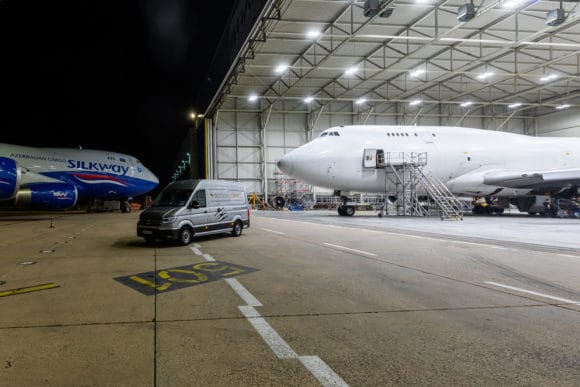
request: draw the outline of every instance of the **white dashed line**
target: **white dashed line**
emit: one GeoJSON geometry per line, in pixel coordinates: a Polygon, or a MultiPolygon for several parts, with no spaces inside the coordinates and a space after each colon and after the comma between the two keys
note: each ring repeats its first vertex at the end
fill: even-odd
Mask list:
{"type": "Polygon", "coordinates": [[[240,284],[238,280],[234,278],[224,279],[240,297],[248,306],[255,307],[263,306],[244,286],[240,284]]]}
{"type": "Polygon", "coordinates": [[[510,286],[489,281],[484,282],[488,284],[516,291],[533,295],[569,304],[580,305],[580,303],[577,301],[567,299],[553,296],[545,294],[524,289],[510,286]]]}
{"type": "Polygon", "coordinates": [[[299,359],[302,363],[318,380],[323,386],[348,386],[348,384],[338,375],[321,359],[317,356],[300,356],[299,359]]]}
{"type": "Polygon", "coordinates": [[[570,258],[577,258],[579,257],[575,255],[563,254],[556,254],[559,256],[570,258]]]}
{"type": "MultiPolygon", "coordinates": [[[[225,280],[235,292],[248,305],[238,306],[241,312],[279,359],[298,359],[311,374],[325,387],[348,387],[348,384],[337,374],[318,356],[299,356],[290,346],[259,313],[254,307],[263,306],[249,291],[234,278],[229,278],[225,280]]],[[[201,255],[208,261],[216,261],[211,255],[202,253],[199,244],[195,244],[190,248],[196,255],[201,255]]]]}
{"type": "Polygon", "coordinates": [[[324,245],[325,245],[337,248],[343,250],[351,251],[354,252],[366,255],[373,256],[378,256],[375,254],[371,253],[355,249],[353,249],[346,247],[332,244],[328,243],[324,243],[324,245]]]}
{"type": "Polygon", "coordinates": [[[268,345],[278,358],[285,359],[290,359],[299,358],[296,353],[284,340],[252,306],[239,306],[238,308],[268,345]]]}
{"type": "Polygon", "coordinates": [[[277,231],[264,228],[261,228],[261,230],[276,234],[281,235],[286,235],[285,233],[277,231]]]}

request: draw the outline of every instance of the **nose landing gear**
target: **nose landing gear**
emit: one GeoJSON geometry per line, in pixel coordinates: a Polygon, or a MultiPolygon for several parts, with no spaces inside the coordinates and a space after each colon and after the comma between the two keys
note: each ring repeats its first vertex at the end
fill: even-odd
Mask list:
{"type": "Polygon", "coordinates": [[[354,216],[355,212],[355,207],[347,204],[348,200],[348,198],[344,196],[341,196],[341,203],[338,207],[337,211],[340,216],[347,216],[351,217],[354,216]]]}

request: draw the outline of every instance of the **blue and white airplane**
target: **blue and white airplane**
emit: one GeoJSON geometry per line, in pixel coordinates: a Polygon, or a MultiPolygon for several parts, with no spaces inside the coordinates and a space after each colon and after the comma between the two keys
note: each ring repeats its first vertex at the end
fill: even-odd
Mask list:
{"type": "Polygon", "coordinates": [[[134,157],[124,154],[94,150],[54,148],[37,148],[4,144],[0,144],[0,202],[11,202],[15,207],[45,210],[59,210],[71,208],[80,202],[87,202],[95,199],[110,200],[126,200],[131,197],[148,192],[155,188],[159,182],[158,178],[134,157]]]}

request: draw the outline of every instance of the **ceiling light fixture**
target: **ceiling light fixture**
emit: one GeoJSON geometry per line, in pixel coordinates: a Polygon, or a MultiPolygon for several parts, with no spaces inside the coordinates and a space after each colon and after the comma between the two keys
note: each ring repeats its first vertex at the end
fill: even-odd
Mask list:
{"type": "Polygon", "coordinates": [[[546,21],[545,24],[549,26],[557,26],[563,23],[566,19],[565,12],[563,8],[562,7],[562,3],[560,0],[560,8],[550,11],[548,13],[546,17],[546,21]]]}
{"type": "Polygon", "coordinates": [[[542,82],[546,82],[557,79],[559,76],[556,74],[551,74],[541,77],[540,80],[542,82]]]}
{"type": "Polygon", "coordinates": [[[309,30],[306,35],[307,35],[307,37],[311,39],[315,39],[319,37],[321,34],[321,32],[317,30],[309,30]]]}
{"type": "Polygon", "coordinates": [[[556,109],[559,110],[567,109],[568,108],[572,106],[569,104],[564,104],[556,106],[556,109]]]}
{"type": "Polygon", "coordinates": [[[288,65],[284,64],[281,64],[277,66],[274,71],[276,72],[274,73],[280,74],[284,72],[288,69],[288,65]]]}
{"type": "Polygon", "coordinates": [[[354,102],[359,105],[364,103],[367,102],[367,99],[363,97],[362,97],[358,99],[354,102]]]}
{"type": "Polygon", "coordinates": [[[248,101],[250,102],[254,102],[257,101],[258,97],[257,95],[251,95],[248,97],[248,101]]]}
{"type": "Polygon", "coordinates": [[[421,104],[422,102],[422,100],[418,99],[416,99],[409,102],[410,107],[411,106],[416,106],[421,104]]]}
{"type": "Polygon", "coordinates": [[[479,74],[477,77],[478,80],[484,80],[494,75],[494,72],[490,71],[486,71],[486,72],[479,74]]]}
{"type": "Polygon", "coordinates": [[[306,103],[310,103],[315,99],[311,96],[309,96],[305,98],[304,101],[306,103]]]}
{"type": "Polygon", "coordinates": [[[523,2],[523,0],[508,0],[503,3],[502,7],[508,9],[514,9],[521,5],[523,2]]]}
{"type": "Polygon", "coordinates": [[[457,20],[461,22],[466,22],[474,18],[476,13],[473,2],[471,3],[465,4],[459,7],[457,14],[457,20]]]}
{"type": "Polygon", "coordinates": [[[354,66],[353,66],[349,68],[343,73],[346,75],[353,75],[358,71],[358,67],[354,66]]]}
{"type": "Polygon", "coordinates": [[[507,107],[511,109],[517,108],[523,105],[521,104],[523,103],[516,102],[515,103],[509,104],[507,107]]]}
{"type": "Polygon", "coordinates": [[[425,73],[426,71],[425,69],[421,68],[417,69],[416,69],[410,72],[409,75],[412,77],[417,77],[425,73]]]}
{"type": "Polygon", "coordinates": [[[460,104],[461,107],[468,107],[474,104],[473,103],[472,101],[467,101],[460,104]]]}

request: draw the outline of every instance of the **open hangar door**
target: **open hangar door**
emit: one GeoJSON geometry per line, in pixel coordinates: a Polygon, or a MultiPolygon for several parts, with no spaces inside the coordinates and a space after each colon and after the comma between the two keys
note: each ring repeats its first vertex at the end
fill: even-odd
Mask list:
{"type": "Polygon", "coordinates": [[[461,5],[451,1],[323,1],[273,0],[266,3],[206,112],[210,122],[208,130],[209,177],[242,181],[247,185],[249,192],[270,195],[275,193],[276,161],[284,154],[316,137],[324,129],[337,125],[376,124],[460,126],[535,135],[580,136],[580,118],[577,110],[579,90],[578,65],[580,61],[580,19],[574,17],[579,3],[546,1],[474,1],[475,17],[462,21],[458,20],[461,5]],[[547,24],[546,16],[555,9],[562,9],[565,17],[556,23],[547,24]]]}

